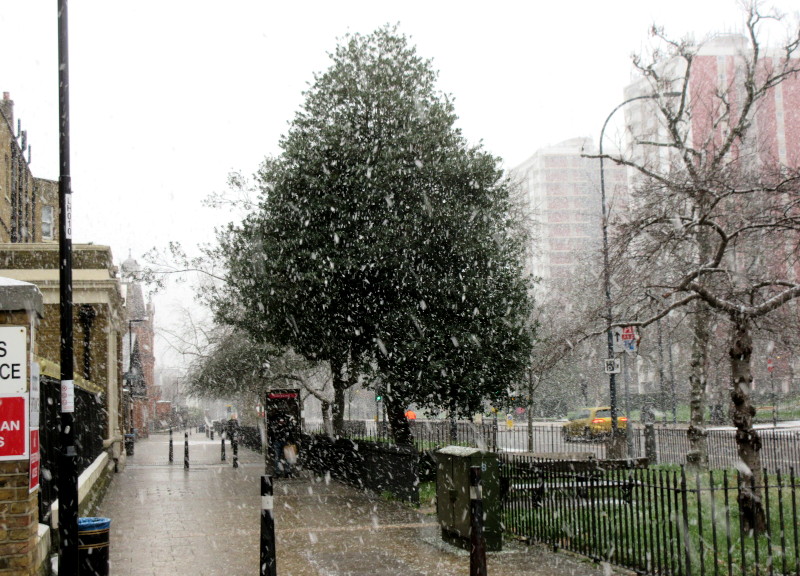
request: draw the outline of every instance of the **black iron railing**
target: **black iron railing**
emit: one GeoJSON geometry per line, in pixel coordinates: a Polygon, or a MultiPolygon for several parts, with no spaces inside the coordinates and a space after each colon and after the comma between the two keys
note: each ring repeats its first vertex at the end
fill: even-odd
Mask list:
{"type": "MultiPolygon", "coordinates": [[[[60,425],[60,383],[52,378],[43,375],[40,386],[40,470],[39,513],[41,522],[49,521],[51,504],[58,498],[57,490],[59,469],[57,464],[61,443],[59,435],[60,425]]],[[[77,471],[79,475],[103,452],[103,439],[107,437],[108,421],[104,397],[75,387],[75,443],[78,454],[77,461],[77,471]]]]}
{"type": "Polygon", "coordinates": [[[758,487],[766,514],[766,529],[759,535],[745,528],[739,514],[737,472],[724,470],[690,475],[683,469],[608,469],[599,464],[579,463],[571,467],[563,463],[546,463],[521,456],[503,455],[504,521],[507,530],[519,537],[634,570],[641,574],[718,575],[798,574],[800,551],[797,517],[798,480],[792,468],[787,474],[764,474],[764,484],[758,487]]]}
{"type": "MultiPolygon", "coordinates": [[[[459,421],[454,428],[450,421],[438,420],[418,420],[409,422],[414,444],[419,451],[428,451],[452,444],[477,447],[489,451],[497,451],[496,428],[490,423],[475,424],[471,422],[459,421]],[[455,430],[455,438],[452,437],[455,430]]],[[[367,427],[365,421],[345,421],[343,432],[339,436],[346,439],[391,443],[392,439],[387,427],[382,421],[367,427]]],[[[314,423],[305,427],[304,432],[311,435],[324,434],[324,429],[320,423],[314,423]]]]}

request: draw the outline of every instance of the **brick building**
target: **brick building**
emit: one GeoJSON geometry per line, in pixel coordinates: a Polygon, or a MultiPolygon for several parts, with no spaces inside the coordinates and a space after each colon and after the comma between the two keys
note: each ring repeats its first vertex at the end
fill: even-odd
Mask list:
{"type": "MultiPolygon", "coordinates": [[[[40,303],[32,345],[31,365],[37,366],[41,374],[39,399],[28,398],[39,405],[40,484],[30,492],[36,513],[26,541],[18,541],[19,531],[11,532],[4,529],[5,520],[0,520],[0,573],[18,575],[36,574],[47,570],[49,530],[57,528],[58,452],[60,448],[60,299],[58,227],[58,182],[33,177],[29,164],[31,149],[20,122],[14,123],[13,102],[5,92],[0,105],[0,279],[0,304],[8,305],[16,285],[28,283],[37,291],[40,303]],[[8,555],[13,551],[27,551],[18,558],[8,555]],[[14,540],[6,546],[4,537],[14,540]]],[[[76,243],[73,247],[73,333],[75,400],[75,433],[82,513],[91,492],[124,464],[123,434],[126,428],[122,373],[122,339],[127,327],[122,288],[109,246],[76,243]]],[[[29,476],[27,463],[4,463],[4,468],[14,468],[12,475],[0,474],[0,506],[21,507],[7,499],[23,489],[6,490],[7,482],[19,482],[17,476],[29,476]]]]}
{"type": "MultiPolygon", "coordinates": [[[[750,40],[739,34],[719,34],[697,48],[689,71],[686,104],[690,113],[687,145],[708,155],[715,151],[741,112],[741,104],[745,95],[744,62],[751,57],[750,40]],[[723,114],[725,102],[730,105],[729,114],[723,114]]],[[[727,158],[727,170],[757,173],[767,182],[780,166],[795,170],[800,166],[800,76],[794,73],[767,90],[748,116],[749,126],[747,137],[736,141],[727,158]]],[[[800,268],[793,250],[797,240],[787,228],[784,238],[774,235],[769,244],[746,244],[744,239],[738,240],[735,259],[731,263],[745,271],[752,264],[751,255],[758,253],[760,262],[755,267],[770,270],[772,278],[795,282],[800,276],[800,268]]],[[[767,372],[767,356],[763,355],[754,366],[756,379],[755,389],[776,385],[785,392],[796,390],[798,385],[796,375],[800,370],[800,357],[776,337],[771,355],[775,372],[767,372]]],[[[652,100],[646,98],[630,102],[624,109],[629,142],[662,142],[667,140],[667,130],[652,100]]],[[[635,163],[652,165],[656,171],[665,171],[672,158],[667,147],[632,146],[629,153],[635,163]]],[[[677,58],[665,63],[659,70],[662,78],[671,80],[671,89],[680,90],[687,74],[685,61],[677,58]]],[[[761,75],[781,62],[786,53],[763,46],[756,67],[761,75]]],[[[647,78],[639,78],[624,89],[626,99],[652,94],[655,88],[647,78]]],[[[737,212],[737,203],[745,200],[737,199],[721,205],[733,215],[737,212]]],[[[798,318],[800,311],[798,302],[792,302],[786,308],[798,318]]],[[[631,170],[631,183],[635,186],[638,175],[631,170]]],[[[719,326],[719,340],[728,339],[719,326]]],[[[719,367],[711,366],[712,375],[719,367]]]]}
{"type": "Polygon", "coordinates": [[[31,150],[26,131],[22,130],[20,121],[14,126],[14,103],[8,92],[4,92],[0,105],[0,192],[0,242],[20,243],[50,241],[57,239],[58,213],[58,183],[51,180],[36,178],[32,175],[29,165],[31,150]]]}
{"type": "MultiPolygon", "coordinates": [[[[740,79],[743,54],[748,50],[748,39],[738,34],[721,34],[701,46],[693,59],[689,87],[689,105],[691,109],[691,145],[697,148],[713,146],[716,139],[726,130],[728,123],[719,121],[719,93],[727,93],[734,114],[743,89],[740,79]]],[[[738,161],[756,162],[763,166],[777,165],[800,166],[800,77],[793,75],[771,89],[752,114],[750,134],[745,144],[747,148],[739,150],[738,161]]],[[[656,141],[666,129],[660,122],[652,101],[645,99],[628,104],[624,110],[626,123],[631,139],[656,141]]],[[[641,78],[625,88],[625,99],[651,93],[652,87],[646,78],[641,78]]],[[[674,88],[678,89],[685,73],[685,64],[677,60],[662,74],[676,79],[674,88]]],[[[759,62],[768,67],[781,53],[766,51],[759,62]]],[[[638,146],[632,151],[640,162],[645,154],[652,154],[653,148],[638,146]]]]}
{"type": "Polygon", "coordinates": [[[140,267],[136,261],[130,257],[121,264],[122,285],[126,302],[126,310],[127,332],[124,336],[123,357],[123,367],[126,380],[126,389],[130,398],[129,409],[130,433],[134,430],[137,436],[146,437],[160,424],[156,408],[161,396],[160,391],[155,384],[154,321],[155,310],[152,302],[145,302],[142,286],[138,279],[140,267]]]}

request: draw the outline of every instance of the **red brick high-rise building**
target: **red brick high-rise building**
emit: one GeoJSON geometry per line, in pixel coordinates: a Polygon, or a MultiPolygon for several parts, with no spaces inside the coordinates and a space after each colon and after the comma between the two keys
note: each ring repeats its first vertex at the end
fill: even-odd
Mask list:
{"type": "MultiPolygon", "coordinates": [[[[789,74],[765,92],[747,116],[749,123],[746,138],[737,138],[719,169],[721,174],[719,196],[726,196],[715,216],[721,223],[727,219],[722,209],[729,211],[732,220],[738,217],[737,203],[741,209],[751,196],[731,194],[723,187],[736,185],[732,174],[746,175],[749,187],[767,186],[782,169],[797,170],[800,165],[800,74],[789,74]]],[[[697,164],[703,166],[700,156],[711,157],[739,119],[746,94],[745,65],[752,56],[752,48],[747,37],[737,34],[720,34],[698,47],[693,57],[686,85],[687,124],[680,129],[688,128],[687,146],[698,152],[697,164]]],[[[645,96],[626,105],[624,111],[630,147],[627,156],[640,165],[649,164],[656,173],[667,174],[672,160],[670,148],[641,144],[669,142],[666,126],[656,107],[656,101],[645,97],[663,89],[660,99],[673,99],[678,97],[668,91],[680,91],[687,75],[685,60],[674,58],[657,69],[662,78],[671,81],[655,88],[651,78],[642,77],[625,88],[625,100],[645,96]]],[[[750,266],[769,272],[765,277],[796,283],[800,277],[800,263],[793,252],[797,239],[788,226],[784,235],[773,233],[767,241],[747,244],[741,239],[735,250],[729,250],[725,265],[732,270],[750,273],[750,266]]],[[[800,370],[800,356],[784,346],[780,338],[774,338],[770,346],[758,343],[753,365],[757,389],[776,385],[785,391],[796,390],[794,375],[800,370]],[[767,359],[772,360],[773,372],[767,372],[767,359]]],[[[785,60],[786,52],[761,46],[755,81],[758,85],[769,71],[777,70],[785,60]]],[[[784,309],[800,318],[800,304],[794,300],[784,309]]],[[[631,185],[635,186],[639,175],[631,169],[631,185]]]]}

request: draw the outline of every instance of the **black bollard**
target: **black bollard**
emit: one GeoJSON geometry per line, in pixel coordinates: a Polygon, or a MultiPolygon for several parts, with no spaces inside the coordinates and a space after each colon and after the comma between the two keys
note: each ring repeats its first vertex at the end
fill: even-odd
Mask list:
{"type": "Polygon", "coordinates": [[[173,447],[173,432],[171,427],[169,430],[169,463],[173,463],[174,458],[173,447]]]}
{"type": "Polygon", "coordinates": [[[214,438],[214,430],[213,425],[210,429],[210,438],[213,442],[214,438]]]}
{"type": "Polygon", "coordinates": [[[223,433],[221,433],[220,435],[221,439],[221,461],[226,461],[225,437],[223,433]]]}
{"type": "Polygon", "coordinates": [[[271,476],[266,475],[261,477],[261,496],[262,500],[260,545],[260,576],[276,576],[276,550],[275,531],[273,509],[273,488],[271,476]]]}
{"type": "Polygon", "coordinates": [[[486,551],[486,546],[483,528],[483,512],[482,495],[481,470],[479,466],[472,466],[470,469],[470,541],[471,545],[470,550],[470,576],[487,576],[486,551]]]}
{"type": "Polygon", "coordinates": [[[238,457],[238,440],[236,432],[233,432],[231,439],[233,458],[233,468],[239,468],[238,457]]]}
{"type": "Polygon", "coordinates": [[[188,432],[185,432],[185,438],[184,461],[184,469],[188,470],[189,468],[189,449],[188,432]]]}

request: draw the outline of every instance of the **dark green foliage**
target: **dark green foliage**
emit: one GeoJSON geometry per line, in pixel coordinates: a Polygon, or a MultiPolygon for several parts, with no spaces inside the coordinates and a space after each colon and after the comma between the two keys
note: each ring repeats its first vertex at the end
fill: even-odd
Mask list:
{"type": "Polygon", "coordinates": [[[456,118],[451,102],[433,89],[437,74],[393,28],[386,27],[366,36],[352,35],[332,54],[332,67],[317,77],[281,145],[282,155],[265,161],[258,175],[262,195],[259,210],[221,236],[221,252],[229,266],[229,284],[213,299],[219,320],[241,326],[261,339],[292,348],[308,358],[331,362],[335,390],[343,390],[368,366],[383,383],[389,405],[404,410],[408,403],[447,408],[454,396],[459,413],[471,412],[486,397],[498,396],[516,381],[529,355],[530,335],[525,329],[530,305],[520,263],[521,241],[511,214],[508,185],[492,155],[468,146],[454,125],[456,118]]]}

